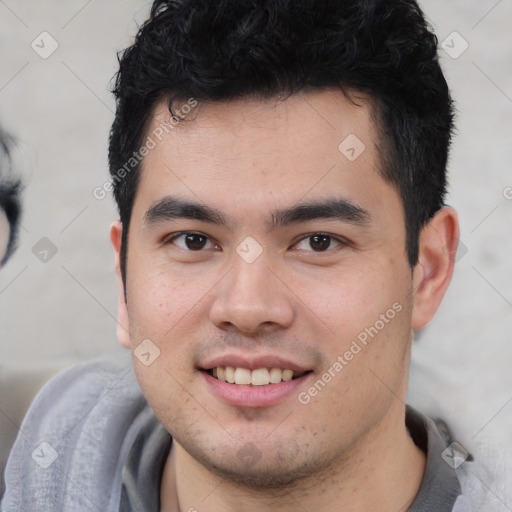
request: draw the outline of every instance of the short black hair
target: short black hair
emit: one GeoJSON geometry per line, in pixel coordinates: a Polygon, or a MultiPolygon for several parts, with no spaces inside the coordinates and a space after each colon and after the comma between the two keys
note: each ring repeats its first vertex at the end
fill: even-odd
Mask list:
{"type": "Polygon", "coordinates": [[[418,261],[419,234],[422,228],[442,206],[446,188],[446,169],[453,124],[453,102],[438,60],[438,41],[415,0],[215,0],[155,0],[149,18],[141,27],[133,45],[119,54],[120,67],[115,80],[116,114],[110,135],[109,164],[114,193],[124,230],[121,251],[121,270],[125,279],[127,235],[139,177],[140,164],[119,179],[119,172],[143,143],[156,103],[167,98],[172,112],[172,100],[192,98],[205,102],[232,100],[245,97],[268,98],[310,91],[337,88],[346,93],[359,92],[369,96],[378,131],[382,176],[396,187],[402,199],[405,219],[407,257],[412,268],[418,261]]]}
{"type": "Polygon", "coordinates": [[[15,250],[17,244],[19,223],[21,215],[21,203],[20,199],[21,189],[21,183],[20,179],[14,176],[12,170],[11,149],[14,142],[13,138],[4,131],[0,129],[0,209],[5,212],[9,225],[9,235],[7,249],[0,262],[0,266],[4,265],[15,250]]]}

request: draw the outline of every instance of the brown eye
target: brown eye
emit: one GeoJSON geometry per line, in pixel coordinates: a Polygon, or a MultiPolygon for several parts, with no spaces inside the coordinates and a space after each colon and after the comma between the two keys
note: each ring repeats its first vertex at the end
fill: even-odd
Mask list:
{"type": "Polygon", "coordinates": [[[331,237],[326,235],[314,235],[309,238],[309,243],[311,248],[315,251],[324,251],[330,248],[331,241],[331,237]]]}
{"type": "Polygon", "coordinates": [[[205,247],[208,240],[206,236],[195,234],[186,234],[185,237],[185,244],[188,249],[193,250],[200,250],[205,247]]]}
{"type": "Polygon", "coordinates": [[[325,252],[338,247],[344,243],[330,235],[322,233],[314,233],[316,234],[309,235],[305,237],[296,244],[295,248],[302,251],[325,252]]]}
{"type": "Polygon", "coordinates": [[[172,244],[178,247],[183,250],[188,251],[200,251],[204,249],[215,249],[219,247],[212,242],[208,236],[198,233],[189,232],[179,234],[169,239],[167,243],[172,244]]]}

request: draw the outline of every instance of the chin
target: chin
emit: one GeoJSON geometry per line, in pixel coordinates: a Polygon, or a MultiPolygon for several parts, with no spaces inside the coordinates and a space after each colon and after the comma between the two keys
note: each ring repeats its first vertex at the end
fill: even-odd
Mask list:
{"type": "Polygon", "coordinates": [[[317,478],[324,472],[329,470],[332,462],[327,454],[316,454],[308,458],[308,453],[294,440],[289,440],[289,446],[285,449],[281,440],[277,445],[263,440],[248,442],[239,448],[235,448],[231,445],[220,445],[216,444],[214,448],[208,449],[189,440],[184,442],[178,441],[191,457],[213,474],[224,480],[236,485],[258,491],[269,491],[295,487],[302,481],[313,476],[317,478]]]}

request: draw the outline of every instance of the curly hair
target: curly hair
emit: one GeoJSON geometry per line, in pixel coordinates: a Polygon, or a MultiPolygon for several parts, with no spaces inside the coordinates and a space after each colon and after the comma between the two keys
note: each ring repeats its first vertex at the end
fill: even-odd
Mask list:
{"type": "MultiPolygon", "coordinates": [[[[288,96],[298,92],[337,88],[345,93],[361,92],[369,96],[379,134],[380,172],[399,191],[405,213],[406,249],[411,268],[417,263],[419,234],[422,228],[442,205],[446,189],[446,167],[453,125],[453,101],[438,61],[437,40],[415,0],[216,0],[155,0],[149,18],[141,27],[133,45],[118,54],[120,67],[115,80],[116,114],[110,136],[109,163],[112,179],[142,143],[156,103],[167,97],[172,112],[172,100],[191,98],[207,102],[253,97],[288,96]]],[[[113,181],[114,194],[124,228],[121,256],[121,265],[124,278],[128,228],[139,177],[138,167],[123,179],[113,181]]]]}
{"type": "Polygon", "coordinates": [[[9,135],[0,129],[0,210],[4,210],[9,226],[9,237],[6,252],[0,260],[0,266],[4,265],[15,250],[17,243],[18,230],[21,213],[21,203],[20,199],[21,189],[21,181],[12,175],[11,170],[11,165],[10,150],[13,140],[9,135]]]}

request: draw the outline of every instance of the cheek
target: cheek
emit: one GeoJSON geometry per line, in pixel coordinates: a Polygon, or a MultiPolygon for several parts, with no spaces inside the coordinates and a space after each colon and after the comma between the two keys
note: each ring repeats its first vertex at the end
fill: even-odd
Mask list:
{"type": "Polygon", "coordinates": [[[397,309],[404,306],[407,294],[404,284],[404,277],[396,275],[392,268],[360,271],[351,267],[332,274],[326,279],[321,280],[307,279],[295,280],[297,293],[306,307],[303,309],[311,318],[312,312],[330,334],[345,339],[352,338],[362,330],[380,320],[381,315],[393,316],[397,309]]]}
{"type": "Polygon", "coordinates": [[[167,357],[164,354],[148,367],[141,365],[138,361],[134,360],[134,367],[136,378],[143,393],[148,402],[159,419],[163,424],[174,428],[181,423],[183,417],[187,417],[197,405],[192,398],[191,394],[185,391],[190,387],[190,382],[185,378],[188,376],[177,373],[176,369],[169,366],[167,357]]]}
{"type": "Polygon", "coordinates": [[[192,284],[180,277],[171,276],[168,272],[160,271],[152,271],[149,264],[146,271],[143,266],[140,274],[133,272],[129,274],[128,285],[128,306],[131,323],[148,328],[157,332],[162,329],[170,329],[197,304],[202,287],[198,287],[196,282],[192,284]]]}
{"type": "MultiPolygon", "coordinates": [[[[190,367],[191,351],[200,335],[199,324],[208,316],[205,311],[206,295],[211,286],[205,281],[192,282],[182,276],[174,277],[163,271],[152,271],[149,265],[141,265],[140,275],[132,271],[129,275],[128,290],[129,294],[128,308],[131,344],[134,351],[143,340],[148,339],[158,347],[159,357],[156,361],[161,371],[157,376],[154,368],[148,374],[135,358],[134,365],[139,368],[141,381],[150,386],[169,379],[169,374],[179,376],[180,382],[191,377],[187,372],[190,367]]],[[[176,383],[171,380],[168,384],[168,389],[172,389],[176,383]]]]}

